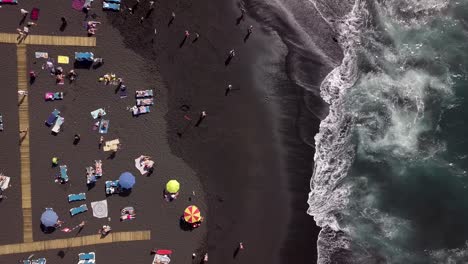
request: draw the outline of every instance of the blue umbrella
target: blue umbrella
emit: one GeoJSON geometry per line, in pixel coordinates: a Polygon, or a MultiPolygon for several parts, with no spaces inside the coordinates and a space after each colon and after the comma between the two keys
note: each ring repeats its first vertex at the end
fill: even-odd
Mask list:
{"type": "Polygon", "coordinates": [[[57,223],[58,219],[58,215],[50,208],[46,208],[45,212],[41,215],[41,222],[44,226],[49,227],[53,226],[57,223]]]}
{"type": "Polygon", "coordinates": [[[130,189],[134,186],[135,182],[135,177],[129,172],[125,172],[121,174],[119,178],[119,184],[122,188],[126,189],[130,189]]]}

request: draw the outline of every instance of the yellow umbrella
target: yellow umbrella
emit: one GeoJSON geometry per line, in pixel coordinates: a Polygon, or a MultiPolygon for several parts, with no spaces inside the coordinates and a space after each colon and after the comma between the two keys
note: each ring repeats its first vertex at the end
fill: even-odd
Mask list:
{"type": "Polygon", "coordinates": [[[186,208],[184,212],[184,220],[189,223],[196,223],[200,221],[201,219],[201,213],[197,206],[191,205],[186,208]]]}
{"type": "Polygon", "coordinates": [[[166,186],[166,190],[170,193],[177,193],[179,191],[180,187],[180,183],[176,180],[171,180],[167,182],[166,186]]]}

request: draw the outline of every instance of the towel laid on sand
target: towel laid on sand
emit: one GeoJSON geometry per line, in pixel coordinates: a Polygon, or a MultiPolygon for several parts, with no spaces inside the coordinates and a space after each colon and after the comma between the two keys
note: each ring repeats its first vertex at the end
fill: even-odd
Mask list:
{"type": "Polygon", "coordinates": [[[86,0],[72,0],[72,8],[76,10],[81,11],[83,8],[85,1],[86,0]]]}

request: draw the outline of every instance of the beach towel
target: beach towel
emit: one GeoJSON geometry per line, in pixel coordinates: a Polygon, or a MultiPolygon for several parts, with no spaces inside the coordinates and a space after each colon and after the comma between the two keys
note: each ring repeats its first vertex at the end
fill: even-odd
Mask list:
{"type": "Polygon", "coordinates": [[[99,114],[100,113],[101,113],[101,117],[105,115],[106,115],[106,113],[104,109],[102,108],[100,108],[91,112],[91,115],[93,118],[94,119],[98,118],[99,114]]]}
{"type": "Polygon", "coordinates": [[[69,64],[69,57],[67,56],[58,56],[58,59],[57,60],[59,64],[69,64]]]}
{"type": "Polygon", "coordinates": [[[39,16],[39,11],[41,11],[37,8],[33,8],[30,15],[30,19],[33,20],[38,20],[39,16]]]}
{"type": "Polygon", "coordinates": [[[48,53],[46,52],[35,52],[35,58],[43,58],[48,59],[48,53]]]}
{"type": "Polygon", "coordinates": [[[83,8],[85,1],[86,0],[72,0],[72,8],[78,11],[81,11],[83,8]]]}
{"type": "Polygon", "coordinates": [[[99,133],[103,134],[107,134],[109,127],[109,122],[111,121],[107,120],[103,120],[105,119],[101,120],[99,128],[99,133]]]}
{"type": "Polygon", "coordinates": [[[93,211],[93,216],[97,218],[104,218],[108,217],[108,211],[107,200],[103,200],[101,201],[91,202],[91,206],[93,211]]]}
{"type": "MultiPolygon", "coordinates": [[[[148,171],[145,167],[145,165],[142,161],[142,158],[146,156],[142,155],[141,156],[135,159],[135,166],[139,172],[143,175],[147,173],[148,173],[148,171]]],[[[151,168],[154,164],[154,162],[150,160],[149,163],[151,166],[151,168]]]]}

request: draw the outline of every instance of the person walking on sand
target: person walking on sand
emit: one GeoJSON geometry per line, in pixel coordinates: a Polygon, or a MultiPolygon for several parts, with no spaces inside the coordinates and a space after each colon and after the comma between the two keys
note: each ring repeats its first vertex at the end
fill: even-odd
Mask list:
{"type": "Polygon", "coordinates": [[[140,20],[140,24],[142,24],[145,18],[143,17],[141,17],[140,20]]]}
{"type": "Polygon", "coordinates": [[[230,84],[229,84],[226,89],[225,92],[225,96],[227,96],[232,89],[232,85],[230,84]]]}
{"type": "Polygon", "coordinates": [[[206,117],[207,116],[206,111],[201,111],[199,118],[196,124],[195,123],[195,127],[198,127],[201,123],[206,117]]]}
{"type": "Polygon", "coordinates": [[[168,25],[169,27],[172,23],[173,25],[173,23],[175,19],[176,15],[173,11],[171,14],[171,17],[169,21],[168,25]]]}
{"type": "Polygon", "coordinates": [[[243,250],[244,249],[243,242],[239,242],[239,247],[238,245],[239,249],[239,250],[243,250]]]}
{"type": "Polygon", "coordinates": [[[152,1],[149,1],[149,5],[150,9],[154,9],[154,3],[156,2],[152,1]]]}
{"type": "Polygon", "coordinates": [[[251,24],[248,29],[248,35],[252,34],[253,30],[253,26],[251,24]]]}
{"type": "Polygon", "coordinates": [[[29,12],[28,11],[24,9],[20,9],[20,11],[23,17],[26,17],[27,16],[29,12]]]}
{"type": "Polygon", "coordinates": [[[99,142],[98,148],[101,149],[104,142],[104,136],[101,136],[99,142]]]}
{"type": "Polygon", "coordinates": [[[233,49],[229,51],[229,58],[232,59],[236,54],[235,55],[235,50],[233,49]]]}
{"type": "Polygon", "coordinates": [[[195,37],[193,41],[192,42],[192,43],[196,42],[199,38],[200,37],[199,33],[195,33],[195,37]]]}
{"type": "Polygon", "coordinates": [[[203,260],[203,264],[204,263],[208,262],[208,254],[207,252],[204,256],[203,260]]]}
{"type": "Polygon", "coordinates": [[[185,34],[185,39],[187,39],[190,35],[189,31],[187,30],[185,30],[184,36],[185,34]]]}

